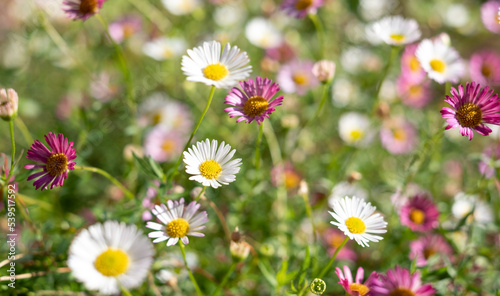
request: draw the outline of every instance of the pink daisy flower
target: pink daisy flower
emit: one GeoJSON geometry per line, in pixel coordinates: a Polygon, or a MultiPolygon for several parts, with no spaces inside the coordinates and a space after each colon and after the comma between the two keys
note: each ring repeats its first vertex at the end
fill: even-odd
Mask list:
{"type": "Polygon", "coordinates": [[[128,16],[114,22],[109,25],[109,33],[111,37],[116,43],[120,43],[124,40],[130,37],[141,30],[142,25],[141,18],[133,16],[128,16]]]}
{"type": "Polygon", "coordinates": [[[170,161],[177,157],[182,152],[183,146],[186,141],[186,137],[181,133],[175,130],[170,130],[161,125],[158,125],[149,132],[146,137],[144,147],[144,152],[146,156],[151,156],[153,160],[160,162],[170,161]]]}
{"type": "Polygon", "coordinates": [[[412,197],[408,199],[406,203],[401,207],[400,212],[400,216],[401,224],[409,227],[413,231],[419,231],[424,232],[436,228],[439,224],[438,220],[439,212],[434,204],[431,199],[424,194],[417,194],[412,197]]]}
{"type": "Polygon", "coordinates": [[[371,290],[372,288],[378,280],[378,275],[375,271],[371,273],[367,280],[363,284],[364,272],[363,267],[359,267],[356,273],[355,281],[353,279],[351,271],[348,266],[343,266],[344,272],[343,274],[342,271],[338,266],[336,269],[336,273],[339,279],[338,284],[341,284],[344,288],[347,294],[353,296],[357,296],[372,295],[371,290]]]}
{"type": "Polygon", "coordinates": [[[420,296],[431,296],[435,294],[435,289],[429,284],[422,285],[421,280],[420,272],[418,271],[411,275],[409,270],[396,266],[395,269],[387,271],[386,275],[380,275],[380,279],[371,290],[373,296],[391,296],[395,295],[420,296]]]}
{"type": "Polygon", "coordinates": [[[304,61],[294,60],[282,66],[282,67],[277,75],[277,80],[282,89],[286,93],[296,93],[301,96],[305,94],[308,90],[314,87],[319,84],[318,80],[314,75],[312,71],[313,66],[313,62],[308,60],[304,61]]]}
{"type": "Polygon", "coordinates": [[[402,118],[398,118],[388,121],[386,121],[380,131],[381,142],[383,147],[392,154],[407,154],[411,152],[416,148],[418,140],[417,130],[414,125],[410,122],[402,118]]]}
{"type": "Polygon", "coordinates": [[[63,9],[68,17],[74,20],[80,19],[83,21],[98,13],[103,4],[107,0],[67,0],[62,3],[66,6],[63,9]]]}
{"type": "Polygon", "coordinates": [[[473,137],[474,130],[480,134],[486,136],[493,131],[483,123],[500,125],[500,104],[497,94],[493,95],[493,91],[486,87],[482,90],[479,84],[467,82],[465,92],[461,84],[458,91],[452,87],[451,90],[452,97],[446,96],[446,101],[453,108],[445,107],[440,111],[443,118],[447,118],[448,125],[445,130],[453,128],[459,128],[460,133],[464,136],[468,136],[470,141],[473,137]]]}
{"type": "Polygon", "coordinates": [[[495,146],[497,147],[487,147],[483,152],[482,160],[480,161],[478,166],[480,172],[485,178],[489,179],[493,178],[496,174],[496,172],[498,164],[496,164],[499,159],[500,161],[500,145],[495,146]]]}
{"type": "Polygon", "coordinates": [[[499,17],[500,1],[488,1],[481,6],[481,15],[482,21],[485,27],[485,28],[494,33],[500,34],[500,24],[499,17]]]}
{"type": "Polygon", "coordinates": [[[289,15],[296,18],[303,18],[310,13],[314,14],[319,7],[323,5],[323,0],[284,0],[281,8],[289,15]]]}
{"type": "Polygon", "coordinates": [[[484,50],[473,54],[470,59],[470,67],[469,65],[471,79],[479,84],[486,85],[500,85],[500,55],[493,51],[489,50],[484,50]]]}
{"type": "Polygon", "coordinates": [[[427,259],[434,255],[444,256],[449,257],[453,254],[453,250],[450,246],[442,236],[438,234],[428,234],[416,240],[410,242],[410,260],[414,260],[416,257],[416,265],[420,267],[421,266],[425,266],[427,263],[427,259]]]}
{"type": "MultiPolygon", "coordinates": [[[[321,237],[327,249],[327,253],[331,258],[337,249],[342,243],[345,238],[344,233],[338,229],[328,228],[322,233],[321,237]]],[[[355,261],[357,258],[357,254],[351,247],[352,242],[348,241],[340,250],[337,255],[336,260],[342,260],[355,261]]]]}
{"type": "Polygon", "coordinates": [[[43,171],[35,173],[29,176],[27,180],[37,179],[33,184],[37,189],[41,188],[42,192],[50,184],[50,189],[56,186],[62,186],[64,181],[67,177],[68,170],[74,170],[76,154],[75,150],[73,147],[73,142],[68,143],[68,139],[62,134],[56,135],[50,131],[49,134],[45,135],[45,139],[49,146],[49,149],[37,139],[27,152],[27,158],[38,163],[44,163],[42,164],[30,164],[23,166],[27,169],[38,169],[42,167],[43,171]]]}
{"type": "Polygon", "coordinates": [[[414,83],[414,84],[422,82],[426,77],[426,72],[421,66],[419,61],[415,54],[418,44],[411,44],[406,46],[403,53],[401,57],[401,72],[402,76],[404,76],[406,81],[414,83]]]}
{"type": "Polygon", "coordinates": [[[275,99],[272,98],[280,89],[278,83],[273,83],[271,79],[259,77],[256,77],[255,82],[252,78],[245,81],[239,81],[242,90],[234,86],[225,99],[225,104],[236,106],[227,108],[224,111],[228,113],[231,118],[238,116],[237,122],[245,121],[247,123],[251,123],[254,119],[260,125],[275,109],[274,107],[281,105],[283,100],[283,96],[280,96],[275,99]]]}
{"type": "Polygon", "coordinates": [[[422,108],[428,105],[432,99],[431,81],[427,80],[421,81],[417,83],[413,81],[411,77],[403,75],[398,78],[397,83],[397,94],[401,99],[402,103],[411,107],[418,108],[422,108]]]}
{"type": "Polygon", "coordinates": [[[281,63],[287,62],[295,58],[296,55],[295,50],[293,47],[284,41],[279,46],[271,48],[266,49],[265,56],[268,58],[281,63]]]}

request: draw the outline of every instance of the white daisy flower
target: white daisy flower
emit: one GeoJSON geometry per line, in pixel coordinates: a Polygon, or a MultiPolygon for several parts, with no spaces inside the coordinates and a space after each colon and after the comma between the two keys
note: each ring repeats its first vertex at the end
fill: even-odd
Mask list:
{"type": "Polygon", "coordinates": [[[147,222],[146,227],[157,231],[155,231],[148,234],[149,238],[155,238],[152,243],[157,243],[167,240],[167,246],[175,245],[180,239],[184,244],[188,244],[189,242],[188,236],[204,237],[204,233],[198,232],[206,227],[204,225],[208,220],[206,211],[196,213],[200,206],[197,202],[193,201],[185,207],[184,202],[184,197],[179,200],[169,200],[166,204],[156,205],[152,212],[163,224],[161,224],[154,222],[147,222]]]}
{"type": "Polygon", "coordinates": [[[335,185],[332,189],[329,197],[328,198],[328,203],[330,207],[333,207],[335,201],[343,198],[346,196],[355,196],[361,199],[365,199],[369,196],[366,190],[356,183],[352,183],[347,181],[342,181],[335,185]]]}
{"type": "Polygon", "coordinates": [[[69,249],[68,265],[77,280],[83,282],[87,289],[92,290],[98,290],[100,293],[109,295],[120,293],[120,285],[128,289],[138,287],[144,280],[153,262],[154,249],[151,243],[135,225],[128,225],[114,221],[106,221],[104,224],[98,223],[91,226],[87,229],[82,230],[74,239],[69,249]]]}
{"type": "Polygon", "coordinates": [[[235,180],[235,174],[239,172],[241,164],[241,158],[231,160],[236,151],[235,149],[230,152],[231,147],[223,142],[218,148],[218,141],[213,139],[211,143],[207,138],[204,142],[198,142],[186,151],[183,152],[184,156],[184,162],[186,165],[186,173],[193,175],[189,179],[202,183],[203,186],[210,186],[214,188],[218,188],[222,185],[227,185],[235,180]]]}
{"type": "Polygon", "coordinates": [[[375,134],[371,127],[370,122],[367,116],[360,113],[354,112],[349,112],[342,115],[339,120],[339,134],[342,140],[349,145],[356,147],[364,147],[368,145],[372,140],[375,134]]]}
{"type": "Polygon", "coordinates": [[[494,215],[491,206],[487,203],[479,199],[478,195],[469,195],[462,192],[460,192],[455,195],[453,205],[451,210],[453,215],[458,219],[464,218],[467,214],[472,213],[468,218],[468,222],[477,221],[478,223],[485,224],[492,223],[494,220],[494,215]]]}
{"type": "Polygon", "coordinates": [[[375,37],[390,45],[403,45],[411,43],[417,40],[421,37],[421,32],[416,21],[412,19],[406,19],[401,16],[388,16],[368,26],[366,32],[368,38],[375,37]]]}
{"type": "Polygon", "coordinates": [[[424,39],[419,45],[416,50],[416,56],[421,66],[427,73],[430,78],[441,84],[447,81],[454,83],[458,82],[460,77],[464,76],[465,70],[465,66],[457,51],[453,48],[446,44],[439,38],[434,40],[424,39]]]}
{"type": "Polygon", "coordinates": [[[187,133],[192,130],[192,115],[187,105],[174,100],[164,93],[156,92],[146,98],[139,108],[139,125],[144,126],[151,126],[162,125],[168,130],[174,130],[181,133],[187,133]]]}
{"type": "Polygon", "coordinates": [[[188,56],[183,56],[182,61],[182,69],[188,81],[202,82],[208,85],[213,85],[218,88],[229,88],[235,85],[238,81],[245,80],[250,74],[252,67],[248,64],[250,61],[246,52],[240,52],[240,49],[227,43],[221,55],[221,44],[215,40],[210,42],[206,42],[201,46],[187,51],[188,56]]]}
{"type": "Polygon", "coordinates": [[[172,38],[160,37],[144,44],[143,49],[144,54],[156,60],[161,61],[174,58],[179,56],[186,50],[187,46],[185,40],[180,38],[172,38]]]}
{"type": "Polygon", "coordinates": [[[262,17],[254,18],[248,22],[245,28],[245,35],[248,40],[254,45],[258,47],[266,49],[269,48],[278,47],[283,41],[283,36],[270,21],[262,17]]]}
{"type": "Polygon", "coordinates": [[[371,203],[367,203],[362,199],[355,197],[350,198],[346,196],[344,199],[334,201],[333,206],[333,212],[329,212],[336,221],[331,221],[331,224],[336,226],[347,235],[350,239],[354,239],[358,244],[364,247],[367,246],[369,241],[377,242],[383,239],[381,236],[373,235],[373,233],[387,233],[386,227],[387,225],[380,213],[374,213],[377,207],[371,206],[371,203]]]}
{"type": "Polygon", "coordinates": [[[201,7],[202,3],[200,0],[162,0],[162,3],[167,10],[174,15],[185,15],[191,13],[196,9],[199,7],[201,7]]]}

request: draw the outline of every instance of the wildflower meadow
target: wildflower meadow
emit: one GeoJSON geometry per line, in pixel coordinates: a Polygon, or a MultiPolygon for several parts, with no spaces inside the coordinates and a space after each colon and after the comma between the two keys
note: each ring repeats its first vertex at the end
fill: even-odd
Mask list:
{"type": "Polygon", "coordinates": [[[0,23],[0,167],[0,295],[209,295],[244,296],[248,295],[455,296],[500,296],[500,0],[409,0],[2,0],[0,23]]]}

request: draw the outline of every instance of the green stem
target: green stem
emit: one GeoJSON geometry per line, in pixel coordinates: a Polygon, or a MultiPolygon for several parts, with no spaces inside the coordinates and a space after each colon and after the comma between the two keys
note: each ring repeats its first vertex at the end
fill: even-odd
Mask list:
{"type": "Polygon", "coordinates": [[[225,275],[215,291],[210,295],[214,296],[218,296],[231,275],[233,273],[236,266],[237,265],[234,261],[225,275]]]}
{"type": "Polygon", "coordinates": [[[125,287],[120,283],[119,282],[119,287],[121,291],[124,294],[122,295],[128,296],[132,296],[131,292],[125,287]]]}
{"type": "Polygon", "coordinates": [[[375,112],[376,108],[378,107],[379,101],[379,94],[384,81],[389,71],[393,61],[399,51],[399,47],[395,46],[391,46],[391,51],[390,56],[386,65],[386,66],[383,71],[380,79],[377,85],[374,97],[373,111],[375,112]]]}
{"type": "Polygon", "coordinates": [[[203,188],[200,192],[195,199],[195,201],[198,201],[199,199],[205,191],[206,190],[206,186],[203,186],[203,188]]]}
{"type": "Polygon", "coordinates": [[[23,121],[18,115],[15,119],[16,123],[17,126],[24,138],[24,139],[29,147],[32,143],[34,143],[34,140],[31,135],[27,127],[23,121]]]}
{"type": "MultiPolygon", "coordinates": [[[[212,86],[206,106],[201,115],[185,146],[184,145],[183,151],[186,151],[190,144],[196,132],[201,124],[201,123],[209,108],[213,98],[215,91],[216,87],[212,86]]],[[[173,168],[173,171],[170,176],[167,180],[167,184],[170,183],[178,172],[178,168],[181,162],[183,157],[183,153],[181,153],[181,154],[173,168]]]]}
{"type": "Polygon", "coordinates": [[[446,80],[445,87],[445,97],[449,92],[450,94],[451,88],[451,82],[447,81],[446,80]]]}
{"type": "Polygon", "coordinates": [[[328,90],[330,85],[329,83],[325,83],[323,86],[323,88],[322,97],[319,105],[315,113],[311,118],[311,119],[304,124],[303,128],[308,124],[313,121],[320,115],[325,104],[327,100],[328,90]]]}
{"type": "Polygon", "coordinates": [[[154,6],[147,0],[129,0],[129,2],[147,18],[151,21],[151,23],[155,24],[162,33],[167,34],[170,23],[167,18],[160,13],[158,9],[154,6]]]}
{"type": "Polygon", "coordinates": [[[127,197],[131,199],[135,199],[135,196],[126,188],[115,178],[105,171],[101,169],[93,167],[81,166],[75,166],[74,168],[78,170],[88,171],[100,174],[106,178],[123,191],[127,197]]]}
{"type": "Polygon", "coordinates": [[[308,14],[309,17],[313,23],[317,33],[318,43],[319,48],[318,51],[318,58],[321,59],[324,55],[324,29],[322,24],[317,14],[308,14]]]}
{"type": "Polygon", "coordinates": [[[190,278],[194,286],[198,296],[202,296],[204,295],[200,289],[195,278],[190,269],[187,262],[186,257],[185,251],[185,247],[182,241],[180,240],[179,239],[179,243],[181,250],[181,254],[182,252],[183,259],[186,269],[188,272],[190,278]]]}
{"type": "Polygon", "coordinates": [[[306,210],[306,213],[310,221],[312,227],[313,239],[313,244],[316,240],[316,234],[314,220],[312,214],[312,209],[310,204],[309,201],[308,193],[304,192],[302,195],[306,210]]]}
{"type": "Polygon", "coordinates": [[[13,173],[14,168],[15,156],[15,147],[14,130],[13,119],[9,120],[10,135],[12,148],[11,160],[11,164],[8,176],[6,181],[9,182],[9,180],[13,173]]]}
{"type": "Polygon", "coordinates": [[[262,123],[259,126],[259,133],[256,141],[255,156],[255,169],[258,170],[259,170],[260,164],[260,148],[263,132],[263,128],[264,122],[260,122],[262,123]]]}

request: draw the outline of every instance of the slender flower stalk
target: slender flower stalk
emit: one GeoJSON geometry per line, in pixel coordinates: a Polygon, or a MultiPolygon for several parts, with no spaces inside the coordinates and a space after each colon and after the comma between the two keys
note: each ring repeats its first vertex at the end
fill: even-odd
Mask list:
{"type": "Polygon", "coordinates": [[[125,287],[124,286],[120,284],[119,286],[120,290],[123,294],[123,295],[128,296],[132,296],[131,292],[125,287]]]}
{"type": "Polygon", "coordinates": [[[74,169],[78,170],[94,172],[99,174],[105,177],[106,178],[115,185],[120,188],[127,197],[131,199],[135,199],[135,196],[115,178],[112,176],[107,172],[101,169],[93,167],[83,166],[74,166],[74,169]]]}
{"type": "Polygon", "coordinates": [[[207,186],[203,186],[202,190],[200,192],[195,199],[195,201],[198,201],[205,191],[207,186]]]}
{"type": "Polygon", "coordinates": [[[8,175],[7,180],[8,181],[12,175],[14,170],[15,154],[15,148],[16,148],[14,136],[14,127],[13,122],[11,119],[9,122],[10,134],[12,149],[11,159],[11,163],[10,170],[8,175]]]}
{"type": "Polygon", "coordinates": [[[310,13],[308,15],[313,24],[315,28],[317,33],[318,43],[318,58],[320,59],[324,57],[325,47],[324,28],[321,21],[316,13],[310,13]]]}
{"type": "Polygon", "coordinates": [[[263,132],[263,123],[264,125],[263,121],[259,126],[259,132],[256,140],[255,155],[255,169],[258,170],[259,170],[260,164],[260,149],[263,132]]]}
{"type": "Polygon", "coordinates": [[[234,260],[233,262],[220,283],[212,294],[212,296],[218,296],[221,292],[223,288],[227,282],[229,278],[234,271],[237,264],[234,260]]]}
{"type": "Polygon", "coordinates": [[[204,295],[199,286],[197,282],[188,265],[186,258],[185,247],[182,241],[179,241],[179,244],[181,251],[183,259],[186,269],[188,272],[190,278],[194,286],[198,296],[202,296],[204,295]]]}
{"type": "Polygon", "coordinates": [[[392,46],[391,48],[391,52],[387,63],[386,66],[383,71],[380,79],[377,85],[374,96],[373,112],[375,112],[377,107],[378,107],[380,98],[379,97],[380,91],[384,81],[391,67],[393,61],[399,53],[400,47],[396,46],[392,46]]]}

